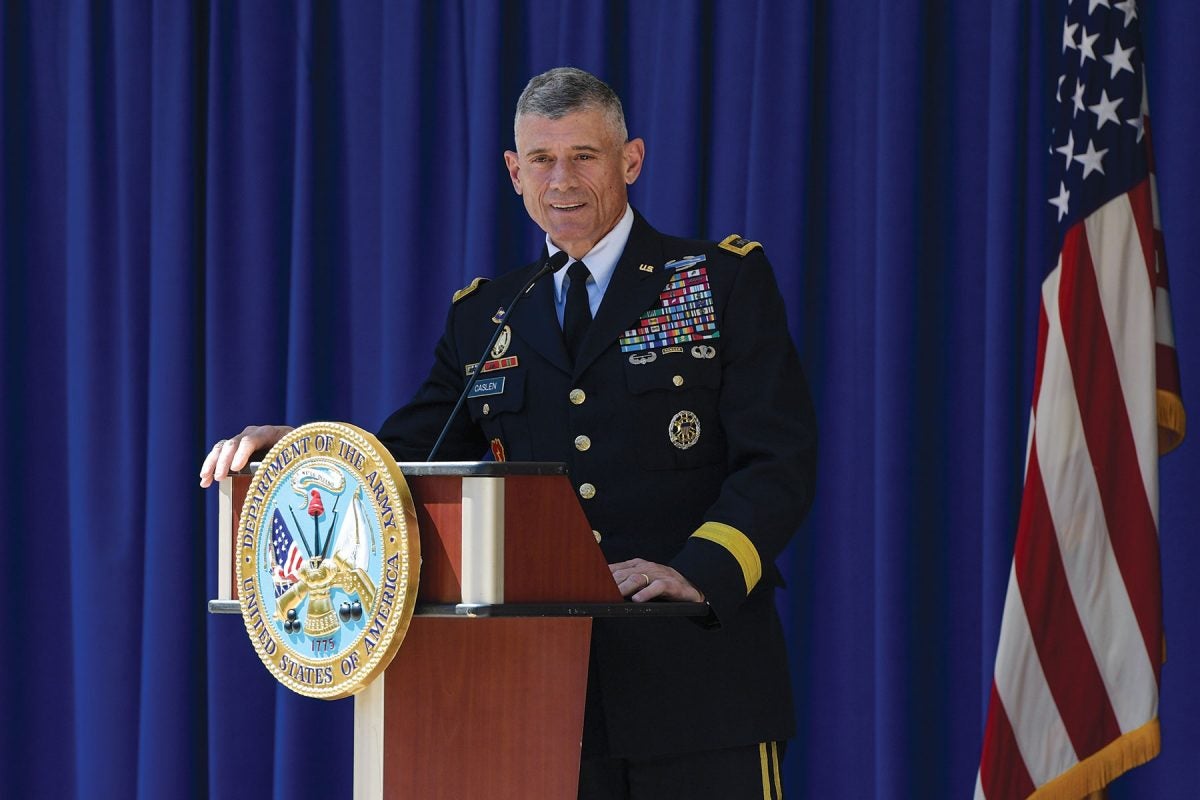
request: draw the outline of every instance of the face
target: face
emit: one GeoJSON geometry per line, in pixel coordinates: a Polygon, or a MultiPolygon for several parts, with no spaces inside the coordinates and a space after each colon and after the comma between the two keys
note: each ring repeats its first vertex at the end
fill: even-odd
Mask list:
{"type": "Polygon", "coordinates": [[[517,152],[505,151],[505,159],[515,191],[520,195],[530,216],[549,236],[553,243],[574,258],[581,258],[614,227],[624,214],[627,202],[627,189],[639,176],[644,156],[644,143],[640,138],[621,143],[603,113],[594,109],[571,113],[557,120],[528,114],[521,117],[516,128],[517,152]]]}

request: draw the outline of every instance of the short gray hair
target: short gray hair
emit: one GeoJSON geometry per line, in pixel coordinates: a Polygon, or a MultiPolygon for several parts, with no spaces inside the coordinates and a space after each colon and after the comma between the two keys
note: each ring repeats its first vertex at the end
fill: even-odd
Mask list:
{"type": "Polygon", "coordinates": [[[586,71],[572,67],[557,67],[534,77],[529,81],[518,99],[514,121],[514,139],[517,125],[523,115],[528,114],[557,120],[571,113],[587,110],[598,110],[606,116],[619,143],[627,142],[628,136],[621,100],[608,84],[586,71]]]}

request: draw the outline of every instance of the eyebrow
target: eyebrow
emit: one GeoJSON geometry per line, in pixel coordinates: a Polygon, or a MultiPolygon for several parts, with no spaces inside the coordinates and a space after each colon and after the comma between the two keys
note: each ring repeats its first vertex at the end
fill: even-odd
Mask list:
{"type": "MultiPolygon", "coordinates": [[[[597,153],[602,152],[601,148],[591,145],[573,145],[570,149],[577,152],[582,151],[597,153]]],[[[525,156],[542,154],[550,152],[549,148],[537,148],[525,152],[525,156]]]]}

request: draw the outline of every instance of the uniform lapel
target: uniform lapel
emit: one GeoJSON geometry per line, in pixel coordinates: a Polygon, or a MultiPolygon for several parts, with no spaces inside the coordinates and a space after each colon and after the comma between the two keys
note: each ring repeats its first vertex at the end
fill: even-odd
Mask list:
{"type": "MultiPolygon", "coordinates": [[[[595,318],[582,343],[573,374],[578,376],[627,330],[634,326],[638,317],[655,304],[668,276],[662,267],[664,262],[660,235],[635,211],[635,221],[628,241],[608,286],[595,318]],[[645,270],[644,266],[653,267],[652,271],[645,270]]],[[[552,295],[551,308],[553,314],[552,295]]]]}
{"type": "MultiPolygon", "coordinates": [[[[553,278],[548,275],[540,280],[520,302],[512,326],[513,335],[521,340],[552,364],[566,373],[571,373],[571,363],[563,341],[561,326],[558,321],[553,292],[554,286],[553,278]]],[[[540,259],[537,266],[542,265],[540,259]]]]}

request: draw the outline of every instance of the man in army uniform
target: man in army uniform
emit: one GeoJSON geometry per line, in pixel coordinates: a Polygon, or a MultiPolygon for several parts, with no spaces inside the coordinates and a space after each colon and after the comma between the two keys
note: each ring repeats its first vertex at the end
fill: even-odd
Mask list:
{"type": "MultiPolygon", "coordinates": [[[[502,307],[556,254],[566,252],[566,265],[532,287],[511,319],[491,380],[471,387],[466,414],[456,417],[438,457],[474,461],[490,450],[497,459],[564,462],[622,594],[634,601],[705,601],[711,610],[708,619],[598,619],[595,624],[580,782],[580,798],[778,798],[781,745],[795,730],[784,641],[772,594],[783,583],[774,562],[812,501],[816,440],[812,405],[773,274],[759,244],[731,236],[719,243],[675,238],[658,233],[628,204],[627,189],[640,176],[646,145],[628,137],[620,101],[606,84],[584,71],[562,67],[532,78],[519,99],[515,119],[515,150],[504,154],[512,184],[533,220],[546,232],[546,250],[537,262],[489,281],[477,280],[456,295],[429,375],[411,402],[386,420],[378,436],[399,460],[424,460],[467,381],[468,370],[505,314],[502,307]]],[[[273,444],[288,428],[253,426],[214,447],[201,469],[202,486],[244,466],[251,454],[273,444]]]]}

